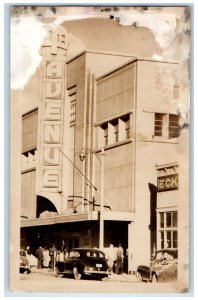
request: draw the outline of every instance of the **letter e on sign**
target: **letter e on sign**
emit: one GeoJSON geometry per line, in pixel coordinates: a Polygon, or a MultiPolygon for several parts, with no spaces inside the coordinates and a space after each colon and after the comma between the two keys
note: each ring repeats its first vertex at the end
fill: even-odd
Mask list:
{"type": "Polygon", "coordinates": [[[45,106],[45,120],[61,120],[61,111],[62,109],[61,104],[62,106],[61,102],[53,103],[55,102],[47,102],[45,106]]]}
{"type": "Polygon", "coordinates": [[[59,170],[48,169],[43,171],[43,187],[58,188],[59,186],[59,170]]]}

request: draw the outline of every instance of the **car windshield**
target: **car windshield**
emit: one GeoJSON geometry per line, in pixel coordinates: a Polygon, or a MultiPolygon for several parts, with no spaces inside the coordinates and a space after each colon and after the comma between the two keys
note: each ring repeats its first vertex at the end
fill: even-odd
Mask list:
{"type": "Polygon", "coordinates": [[[69,258],[79,258],[80,257],[80,253],[77,251],[71,251],[69,255],[69,258]]]}
{"type": "Polygon", "coordinates": [[[168,260],[172,260],[174,259],[174,255],[168,252],[164,251],[161,251],[157,252],[157,253],[155,257],[156,262],[157,261],[161,261],[162,259],[162,261],[166,260],[170,261],[168,260]]]}
{"type": "Polygon", "coordinates": [[[162,260],[166,260],[169,261],[174,260],[174,256],[172,254],[165,252],[164,251],[162,258],[162,260]]]}

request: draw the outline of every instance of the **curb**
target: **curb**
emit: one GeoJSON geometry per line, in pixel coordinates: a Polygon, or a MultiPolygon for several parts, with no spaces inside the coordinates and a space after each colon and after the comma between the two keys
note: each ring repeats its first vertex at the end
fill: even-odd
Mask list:
{"type": "MultiPolygon", "coordinates": [[[[137,277],[133,275],[124,274],[120,275],[116,274],[113,273],[108,276],[105,281],[124,282],[138,282],[137,277]]],[[[32,267],[34,268],[31,268],[31,273],[35,273],[42,274],[48,276],[58,277],[56,273],[57,272],[48,268],[38,269],[36,267],[32,267]]]]}

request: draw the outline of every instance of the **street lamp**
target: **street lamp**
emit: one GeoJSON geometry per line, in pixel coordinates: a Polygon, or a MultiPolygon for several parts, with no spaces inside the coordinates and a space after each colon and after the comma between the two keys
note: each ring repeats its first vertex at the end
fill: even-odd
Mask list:
{"type": "Polygon", "coordinates": [[[101,153],[96,155],[96,152],[88,148],[83,148],[79,157],[82,162],[85,159],[86,155],[86,154],[90,152],[96,156],[99,161],[101,165],[101,189],[100,193],[101,193],[100,203],[100,207],[99,230],[99,249],[101,249],[101,251],[104,247],[104,219],[103,215],[104,209],[104,148],[101,149],[101,153]],[[99,155],[101,156],[101,158],[100,160],[99,155]]]}

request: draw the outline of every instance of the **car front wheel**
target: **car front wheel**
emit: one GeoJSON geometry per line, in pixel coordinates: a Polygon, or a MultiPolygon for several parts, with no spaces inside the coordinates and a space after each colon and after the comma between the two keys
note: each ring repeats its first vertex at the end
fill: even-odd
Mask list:
{"type": "Polygon", "coordinates": [[[156,274],[153,274],[152,277],[152,283],[157,283],[158,282],[156,274]]]}
{"type": "Polygon", "coordinates": [[[74,267],[73,269],[73,273],[74,277],[76,280],[80,280],[82,276],[83,275],[79,272],[77,267],[74,267]]]}

